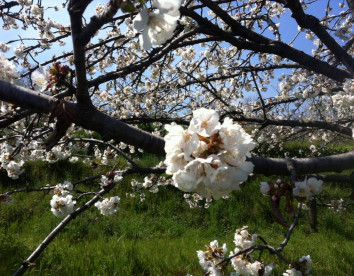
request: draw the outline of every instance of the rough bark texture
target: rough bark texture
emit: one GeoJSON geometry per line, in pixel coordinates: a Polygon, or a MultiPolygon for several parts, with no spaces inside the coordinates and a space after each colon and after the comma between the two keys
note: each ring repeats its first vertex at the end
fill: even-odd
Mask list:
{"type": "MultiPolygon", "coordinates": [[[[144,151],[164,155],[164,141],[162,137],[156,136],[132,126],[128,125],[97,110],[92,106],[71,103],[67,102],[67,104],[75,113],[74,123],[86,129],[96,131],[101,135],[104,140],[112,140],[121,141],[145,150],[144,151]]],[[[28,108],[34,109],[38,112],[48,113],[52,112],[57,100],[47,95],[23,88],[0,80],[0,100],[4,101],[28,108]]],[[[349,169],[354,169],[354,150],[348,153],[325,157],[293,159],[294,164],[297,174],[301,175],[310,173],[331,172],[339,172],[349,169]]],[[[248,159],[255,165],[254,172],[266,175],[289,175],[287,159],[257,157],[255,156],[248,159]]]]}
{"type": "Polygon", "coordinates": [[[53,108],[55,103],[55,99],[49,96],[42,93],[11,84],[11,83],[0,80],[0,100],[19,106],[26,108],[29,108],[36,111],[40,112],[49,113],[53,108]]]}
{"type": "Polygon", "coordinates": [[[354,17],[354,0],[347,0],[347,3],[351,11],[353,19],[354,17]]]}

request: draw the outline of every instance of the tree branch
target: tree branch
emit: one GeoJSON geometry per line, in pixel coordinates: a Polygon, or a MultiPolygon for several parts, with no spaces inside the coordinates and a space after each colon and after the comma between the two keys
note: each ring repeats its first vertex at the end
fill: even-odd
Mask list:
{"type": "Polygon", "coordinates": [[[68,9],[70,16],[71,28],[71,32],[73,44],[73,52],[74,56],[75,72],[77,83],[77,88],[76,95],[78,103],[89,105],[92,105],[91,99],[90,99],[88,91],[88,87],[86,75],[86,65],[85,50],[85,46],[80,39],[80,37],[82,30],[82,15],[91,0],[81,2],[76,0],[71,0],[68,9]]]}
{"type": "Polygon", "coordinates": [[[182,7],[180,9],[182,14],[190,17],[197,21],[199,25],[204,27],[202,30],[208,35],[217,35],[221,37],[226,41],[240,49],[246,49],[255,51],[255,52],[275,54],[293,61],[312,71],[326,76],[332,79],[342,82],[347,78],[351,78],[351,74],[345,71],[332,66],[327,63],[317,59],[282,42],[272,40],[257,34],[246,28],[233,19],[225,12],[219,8],[214,8],[213,4],[208,0],[203,0],[211,6],[222,16],[221,19],[228,23],[232,30],[232,34],[223,30],[206,18],[189,9],[182,7]],[[240,35],[242,39],[238,39],[233,35],[240,35]]]}
{"type": "MultiPolygon", "coordinates": [[[[62,101],[68,108],[76,117],[72,118],[74,123],[87,129],[95,131],[99,133],[103,139],[107,141],[112,139],[126,143],[142,149],[148,152],[152,152],[158,154],[164,154],[164,140],[161,138],[139,129],[128,125],[99,111],[92,106],[81,105],[80,103],[76,104],[70,102],[62,101]]],[[[49,96],[32,90],[21,87],[2,81],[0,81],[0,99],[4,101],[28,108],[44,113],[51,113],[58,103],[55,98],[49,96]]]]}
{"type": "Polygon", "coordinates": [[[20,4],[16,1],[13,1],[9,2],[5,3],[7,2],[4,3],[6,4],[0,5],[0,11],[4,10],[5,9],[10,9],[10,8],[18,5],[20,4]]]}
{"type": "Polygon", "coordinates": [[[335,41],[333,37],[328,34],[325,28],[321,25],[319,20],[315,17],[311,15],[305,14],[300,2],[297,0],[287,1],[286,7],[290,9],[292,13],[292,17],[295,19],[299,26],[305,29],[309,29],[317,35],[317,36],[328,48],[346,67],[352,74],[352,77],[354,77],[354,59],[335,41]]]}
{"type": "Polygon", "coordinates": [[[79,39],[82,45],[86,45],[95,34],[102,26],[110,21],[117,12],[121,6],[122,0],[110,0],[109,5],[106,10],[103,14],[98,16],[96,15],[92,17],[90,22],[87,26],[83,28],[79,37],[79,39]]]}
{"type": "MultiPolygon", "coordinates": [[[[26,271],[30,264],[32,264],[39,256],[51,242],[60,232],[67,225],[80,214],[87,210],[117,185],[113,184],[106,187],[99,192],[90,200],[77,209],[71,214],[65,217],[52,231],[41,243],[32,253],[22,264],[20,268],[12,276],[17,276],[22,275],[26,271]]],[[[130,174],[143,172],[148,173],[161,173],[161,169],[157,168],[158,169],[150,168],[131,168],[123,171],[122,176],[126,176],[130,174]]]]}
{"type": "MultiPolygon", "coordinates": [[[[74,119],[74,123],[87,129],[98,132],[102,137],[106,141],[113,139],[119,141],[141,148],[145,151],[164,155],[164,139],[162,138],[128,125],[101,112],[92,107],[66,102],[75,112],[77,116],[74,119]]],[[[39,112],[50,113],[55,106],[55,99],[42,93],[35,92],[31,90],[14,85],[0,80],[0,100],[6,101],[21,106],[34,109],[39,112]]],[[[325,157],[293,159],[298,175],[325,172],[341,171],[349,169],[354,169],[354,150],[347,153],[325,157]]],[[[255,156],[248,159],[255,165],[254,172],[269,175],[288,175],[287,163],[286,159],[256,157],[255,156]]]]}

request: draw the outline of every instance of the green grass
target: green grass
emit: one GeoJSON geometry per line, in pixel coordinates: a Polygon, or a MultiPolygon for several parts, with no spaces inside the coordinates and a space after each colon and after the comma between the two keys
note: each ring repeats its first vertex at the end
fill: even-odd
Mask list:
{"type": "MultiPolygon", "coordinates": [[[[170,186],[161,188],[159,194],[146,193],[146,201],[141,204],[138,197],[133,198],[124,196],[130,190],[128,178],[113,190],[110,195],[119,195],[121,199],[120,211],[112,216],[101,216],[96,208],[92,208],[71,222],[54,240],[36,261],[36,265],[28,269],[27,275],[185,275],[189,273],[195,275],[204,275],[199,263],[195,251],[205,249],[204,245],[217,238],[220,244],[227,243],[229,250],[233,250],[233,237],[235,229],[248,224],[250,233],[260,234],[273,246],[279,245],[284,238],[285,229],[273,221],[269,206],[269,199],[259,193],[259,181],[267,178],[253,175],[240,191],[234,192],[229,199],[216,201],[207,209],[202,208],[190,209],[183,199],[183,193],[170,186]]],[[[310,254],[313,261],[312,275],[354,275],[354,220],[352,209],[339,214],[324,208],[319,208],[319,232],[311,232],[308,224],[307,211],[303,212],[293,236],[284,252],[286,258],[295,260],[304,255],[310,254]]],[[[49,192],[25,193],[13,195],[14,201],[11,205],[0,205],[0,275],[11,275],[29,255],[61,220],[52,215],[49,204],[51,197],[49,192]]],[[[7,179],[5,173],[0,171],[0,193],[23,186],[36,187],[70,180],[75,181],[98,172],[83,165],[63,162],[51,165],[36,162],[26,167],[26,173],[17,181],[7,179]]],[[[349,196],[350,190],[327,185],[325,192],[338,197],[349,196]]],[[[277,269],[274,275],[281,275],[287,267],[272,256],[265,252],[264,260],[274,263],[277,269]]],[[[160,161],[157,157],[145,156],[141,164],[148,166],[160,161]]],[[[78,186],[83,190],[89,190],[91,185],[98,185],[96,182],[78,186]]]]}

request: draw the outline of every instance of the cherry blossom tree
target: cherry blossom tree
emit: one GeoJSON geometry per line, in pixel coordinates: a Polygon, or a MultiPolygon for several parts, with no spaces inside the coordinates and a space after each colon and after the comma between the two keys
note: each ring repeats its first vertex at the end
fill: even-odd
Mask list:
{"type": "MultiPolygon", "coordinates": [[[[254,248],[254,243],[235,242],[237,249],[233,254],[250,248],[269,251],[279,256],[289,239],[298,217],[295,213],[292,225],[285,221],[279,209],[280,199],[286,197],[289,212],[295,198],[312,206],[312,226],[316,229],[315,196],[321,192],[323,181],[354,183],[354,151],[328,156],[316,156],[316,148],[312,148],[313,155],[301,159],[285,153],[284,158],[269,158],[269,150],[283,145],[285,141],[300,139],[319,141],[324,148],[329,142],[354,139],[354,71],[352,21],[354,10],[354,0],[341,1],[257,0],[231,1],[195,0],[111,0],[100,3],[90,0],[49,1],[25,0],[10,1],[0,0],[1,33],[17,34],[13,40],[1,34],[0,49],[0,135],[0,166],[13,179],[19,179],[26,161],[41,160],[52,163],[64,158],[72,162],[79,161],[71,149],[87,152],[89,147],[94,148],[94,156],[87,156],[83,161],[107,165],[107,173],[82,180],[89,181],[100,179],[98,190],[73,197],[75,183],[66,183],[51,187],[43,187],[39,190],[53,189],[55,194],[50,202],[53,214],[64,219],[23,264],[17,273],[22,274],[64,226],[94,204],[104,216],[118,212],[119,196],[102,199],[126,175],[137,173],[147,176],[144,183],[132,183],[154,192],[158,190],[158,183],[171,184],[188,193],[196,192],[208,200],[220,198],[239,188],[251,173],[284,177],[276,183],[261,183],[261,191],[272,198],[271,206],[275,219],[289,229],[287,239],[278,249],[268,246],[254,248]],[[132,156],[137,151],[166,155],[166,161],[153,168],[144,168],[137,165],[132,156]],[[113,161],[118,154],[124,157],[128,165],[123,169],[117,169],[113,161]],[[345,169],[352,174],[335,175],[345,169]],[[166,172],[174,176],[156,178],[166,172]],[[84,197],[92,197],[85,203],[81,203],[84,197]]],[[[217,275],[218,264],[207,259],[202,251],[201,265],[212,275],[217,275]]],[[[221,257],[225,252],[214,242],[208,247],[211,253],[216,250],[221,257]]],[[[11,194],[24,190],[15,190],[1,195],[1,201],[9,201],[11,194]]],[[[305,270],[312,260],[305,256],[299,259],[305,270]]],[[[238,232],[246,241],[250,235],[243,229],[238,232]]],[[[232,266],[246,268],[250,264],[233,262],[232,266]]],[[[256,270],[269,268],[259,263],[253,264],[256,270]]]]}

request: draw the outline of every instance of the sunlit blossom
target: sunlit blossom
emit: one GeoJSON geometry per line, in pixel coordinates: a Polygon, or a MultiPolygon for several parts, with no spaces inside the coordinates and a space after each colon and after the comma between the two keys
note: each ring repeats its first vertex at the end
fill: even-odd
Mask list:
{"type": "Polygon", "coordinates": [[[240,184],[246,180],[253,169],[253,164],[245,159],[250,156],[250,152],[256,145],[248,134],[240,126],[236,124],[229,118],[225,118],[224,123],[220,125],[218,113],[213,110],[202,108],[193,112],[193,117],[187,130],[175,124],[168,125],[165,127],[168,133],[165,137],[165,144],[167,173],[174,174],[172,178],[176,187],[185,192],[196,192],[203,197],[218,199],[229,194],[231,191],[240,189],[240,184]]]}
{"type": "Polygon", "coordinates": [[[133,27],[136,32],[142,32],[139,39],[141,47],[145,50],[149,49],[154,45],[161,45],[173,36],[173,33],[177,25],[177,21],[180,17],[179,8],[181,4],[181,0],[174,1],[170,0],[155,0],[151,2],[153,7],[157,8],[157,11],[150,12],[146,9],[142,8],[140,12],[133,21],[133,27]]]}
{"type": "Polygon", "coordinates": [[[119,210],[119,208],[118,206],[120,202],[120,198],[118,196],[114,196],[114,197],[107,198],[102,201],[99,201],[95,203],[95,207],[97,207],[101,214],[104,215],[111,215],[115,213],[119,210]]]}

